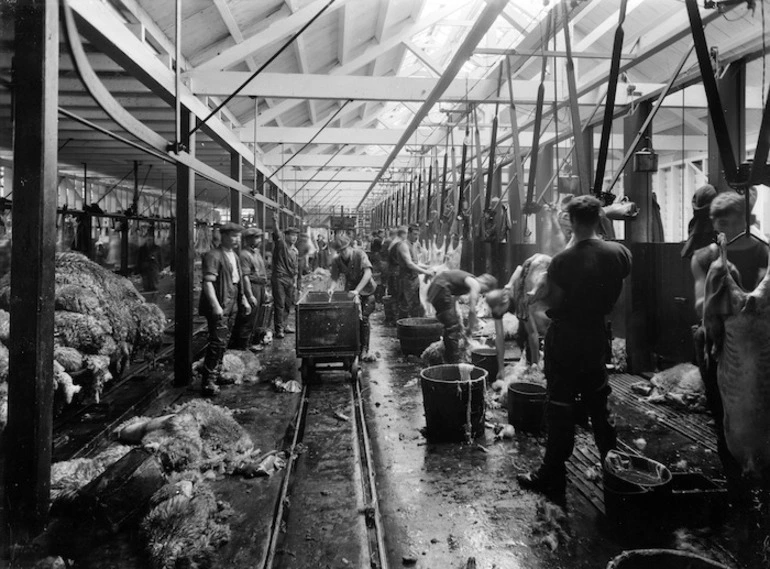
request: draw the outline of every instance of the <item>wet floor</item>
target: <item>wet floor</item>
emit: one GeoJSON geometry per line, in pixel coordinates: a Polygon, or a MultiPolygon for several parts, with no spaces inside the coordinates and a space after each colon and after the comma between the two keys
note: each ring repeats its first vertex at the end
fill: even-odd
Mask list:
{"type": "MultiPolygon", "coordinates": [[[[422,433],[425,423],[419,380],[420,366],[403,361],[394,328],[384,328],[375,314],[373,347],[382,356],[380,361],[366,366],[363,382],[368,395],[367,408],[371,421],[377,468],[377,479],[384,521],[389,565],[400,566],[407,560],[416,560],[416,567],[463,567],[469,557],[475,557],[479,567],[518,568],[601,567],[622,548],[605,540],[597,526],[598,513],[570,488],[571,520],[566,524],[553,523],[538,513],[540,501],[536,495],[520,490],[514,476],[536,466],[542,451],[541,441],[530,435],[518,435],[513,440],[495,441],[491,428],[472,444],[429,444],[422,433]]],[[[507,412],[502,409],[487,409],[487,422],[507,422],[507,412]]]]}
{"type": "MultiPolygon", "coordinates": [[[[297,569],[371,567],[465,568],[469,558],[474,557],[479,568],[598,569],[623,550],[637,546],[677,547],[672,531],[657,534],[654,540],[641,543],[635,535],[621,537],[604,516],[601,487],[587,479],[586,471],[599,466],[590,433],[579,430],[575,454],[569,465],[568,515],[564,520],[538,496],[519,488],[514,476],[537,466],[543,451],[543,437],[517,433],[512,440],[496,440],[490,427],[471,444],[429,444],[423,433],[425,421],[419,375],[422,365],[404,360],[393,328],[383,326],[381,310],[373,314],[372,352],[380,354],[377,362],[363,364],[361,388],[371,443],[386,563],[377,558],[361,464],[363,459],[349,374],[325,373],[308,389],[306,418],[286,497],[282,502],[283,518],[274,520],[286,471],[267,479],[224,478],[213,483],[217,497],[232,504],[232,540],[216,553],[214,567],[264,567],[268,555],[274,555],[274,567],[297,569]],[[278,538],[271,550],[270,537],[276,528],[278,538]]],[[[678,462],[716,477],[720,474],[707,419],[644,407],[627,393],[628,376],[615,376],[613,401],[621,440],[630,449],[638,439],[645,439],[645,454],[670,466],[678,462]]],[[[269,382],[276,377],[300,379],[291,334],[263,351],[263,383],[224,387],[216,403],[228,406],[263,451],[288,447],[294,431],[294,420],[301,399],[299,394],[279,393],[269,382]]],[[[756,555],[743,563],[734,562],[753,537],[729,525],[725,530],[693,533],[688,546],[738,567],[757,568],[756,555]]],[[[77,566],[126,568],[143,567],[134,536],[123,536],[83,559],[77,566]]],[[[159,397],[146,414],[161,414],[168,404],[198,396],[195,391],[173,390],[159,397]]],[[[487,407],[486,423],[508,423],[505,409],[487,407]]]]}

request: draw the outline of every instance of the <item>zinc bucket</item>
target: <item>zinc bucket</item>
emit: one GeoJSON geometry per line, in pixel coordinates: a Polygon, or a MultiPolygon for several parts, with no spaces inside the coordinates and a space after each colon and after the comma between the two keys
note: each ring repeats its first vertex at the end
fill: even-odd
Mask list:
{"type": "Polygon", "coordinates": [[[425,368],[420,373],[426,424],[426,435],[429,440],[435,442],[457,442],[465,440],[468,411],[470,406],[471,437],[476,438],[484,433],[485,404],[484,399],[486,370],[467,364],[447,364],[425,368]],[[470,372],[464,376],[461,366],[470,372]]]}
{"type": "Polygon", "coordinates": [[[425,349],[431,344],[436,341],[441,340],[443,331],[443,325],[435,318],[416,318],[406,318],[397,320],[397,335],[400,341],[401,350],[404,355],[413,355],[420,356],[425,349]]]}
{"type": "Polygon", "coordinates": [[[544,386],[529,382],[513,382],[508,389],[508,422],[518,430],[534,433],[540,433],[543,425],[546,397],[546,390],[544,386]]]}
{"type": "Polygon", "coordinates": [[[490,383],[494,382],[497,376],[499,369],[497,358],[497,353],[495,348],[487,347],[480,347],[471,349],[471,363],[487,371],[487,381],[490,383]]]}

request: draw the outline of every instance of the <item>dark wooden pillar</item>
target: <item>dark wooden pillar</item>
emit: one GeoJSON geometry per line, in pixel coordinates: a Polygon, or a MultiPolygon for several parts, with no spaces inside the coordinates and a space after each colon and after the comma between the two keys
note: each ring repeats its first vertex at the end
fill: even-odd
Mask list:
{"type": "MultiPolygon", "coordinates": [[[[626,280],[625,305],[626,345],[629,371],[636,373],[653,370],[654,366],[652,350],[655,325],[655,300],[654,295],[656,274],[655,270],[654,253],[650,246],[652,201],[651,174],[644,172],[634,172],[631,160],[624,170],[624,190],[627,197],[639,205],[640,211],[635,220],[625,222],[625,239],[633,255],[632,275],[626,280]]],[[[641,102],[635,113],[624,119],[624,147],[628,148],[652,109],[651,102],[641,102]]],[[[635,150],[639,150],[650,143],[643,136],[635,150]]],[[[651,127],[645,134],[651,135],[651,127]]]]}
{"type": "MultiPolygon", "coordinates": [[[[554,148],[553,143],[540,147],[537,163],[537,169],[535,181],[535,188],[533,200],[537,200],[540,194],[543,194],[543,198],[539,203],[549,203],[553,201],[554,197],[553,187],[546,187],[553,174],[554,148]]],[[[536,227],[528,227],[530,231],[536,231],[536,242],[538,251],[542,251],[545,242],[545,238],[543,230],[545,226],[541,215],[536,215],[536,227]]]]}
{"type": "MultiPolygon", "coordinates": [[[[242,195],[240,191],[230,188],[230,221],[239,224],[242,222],[242,195]]],[[[235,151],[231,151],[230,166],[230,177],[234,180],[240,183],[242,182],[242,160],[240,154],[235,151]]]]}
{"type": "MultiPolygon", "coordinates": [[[[194,311],[193,302],[194,236],[195,196],[195,172],[185,165],[177,164],[177,182],[175,256],[176,267],[175,284],[175,332],[174,385],[179,386],[189,385],[193,360],[192,343],[192,323],[194,311]]],[[[182,143],[190,152],[194,154],[195,142],[194,136],[188,135],[194,117],[186,108],[182,107],[181,121],[182,143]]]]}
{"type": "MultiPolygon", "coordinates": [[[[745,70],[745,59],[731,63],[722,78],[717,80],[717,84],[730,138],[736,161],[739,164],[744,161],[746,156],[745,109],[745,89],[746,83],[745,70]]],[[[729,189],[724,176],[724,166],[720,158],[715,132],[711,121],[708,121],[708,182],[721,192],[729,189]]]]}
{"type": "Polygon", "coordinates": [[[13,200],[13,236],[11,262],[10,328],[14,340],[9,346],[8,421],[5,433],[5,505],[8,522],[3,524],[2,544],[26,543],[44,528],[49,510],[52,437],[55,225],[57,198],[57,126],[59,39],[59,6],[57,2],[29,0],[17,3],[13,64],[15,119],[13,186],[16,190],[13,200]]]}

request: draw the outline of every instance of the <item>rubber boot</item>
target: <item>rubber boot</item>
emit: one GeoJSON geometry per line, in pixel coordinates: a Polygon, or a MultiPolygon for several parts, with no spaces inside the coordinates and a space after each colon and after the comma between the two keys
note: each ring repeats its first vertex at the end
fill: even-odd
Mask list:
{"type": "Polygon", "coordinates": [[[201,379],[201,395],[205,397],[214,397],[219,394],[219,388],[213,378],[217,370],[211,370],[205,366],[202,368],[201,379]]]}
{"type": "Polygon", "coordinates": [[[522,488],[529,489],[540,493],[554,503],[562,507],[566,507],[566,468],[565,464],[571,455],[574,447],[574,430],[573,405],[550,401],[547,406],[548,433],[546,447],[546,451],[543,463],[537,471],[517,476],[517,480],[522,488]]]}
{"type": "Polygon", "coordinates": [[[536,492],[541,494],[554,504],[566,509],[566,468],[564,464],[557,466],[547,466],[543,464],[536,471],[517,475],[517,480],[521,488],[536,492]]]}

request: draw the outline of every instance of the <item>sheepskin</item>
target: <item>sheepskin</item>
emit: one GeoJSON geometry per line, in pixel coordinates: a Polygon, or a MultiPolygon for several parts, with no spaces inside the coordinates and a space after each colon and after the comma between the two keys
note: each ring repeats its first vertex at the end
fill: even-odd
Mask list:
{"type": "Polygon", "coordinates": [[[8,343],[10,335],[10,314],[5,310],[0,310],[0,339],[4,344],[8,343]]]}
{"type": "Polygon", "coordinates": [[[77,496],[79,491],[127,453],[132,448],[124,445],[113,445],[92,458],[79,458],[51,464],[51,502],[72,502],[77,496]]]}
{"type": "Polygon", "coordinates": [[[0,383],[6,382],[8,378],[9,366],[9,350],[4,344],[0,343],[0,383]]]}
{"type": "Polygon", "coordinates": [[[230,529],[226,521],[231,512],[229,504],[218,502],[210,486],[198,476],[187,473],[173,479],[165,486],[158,490],[151,500],[153,507],[143,520],[141,526],[153,569],[173,569],[181,567],[196,568],[210,565],[214,550],[230,540],[230,529]]]}
{"type": "MultiPolygon", "coordinates": [[[[194,400],[170,410],[174,414],[155,430],[145,433],[141,440],[143,446],[157,453],[162,464],[167,471],[199,470],[203,471],[212,470],[222,473],[230,473],[242,463],[252,461],[258,452],[248,434],[234,419],[230,410],[203,400],[194,400]]],[[[124,427],[151,420],[147,417],[135,417],[124,423],[115,430],[119,434],[124,427]]]]}
{"type": "Polygon", "coordinates": [[[507,405],[508,388],[512,383],[521,382],[527,382],[545,386],[546,380],[543,372],[539,365],[535,364],[529,364],[524,357],[522,358],[513,365],[506,365],[504,369],[504,378],[501,380],[496,380],[491,386],[494,391],[498,393],[497,402],[501,405],[507,405]]]}
{"type": "Polygon", "coordinates": [[[61,346],[56,346],[54,350],[54,358],[64,369],[68,373],[79,371],[83,368],[83,354],[74,348],[61,346]]]}

